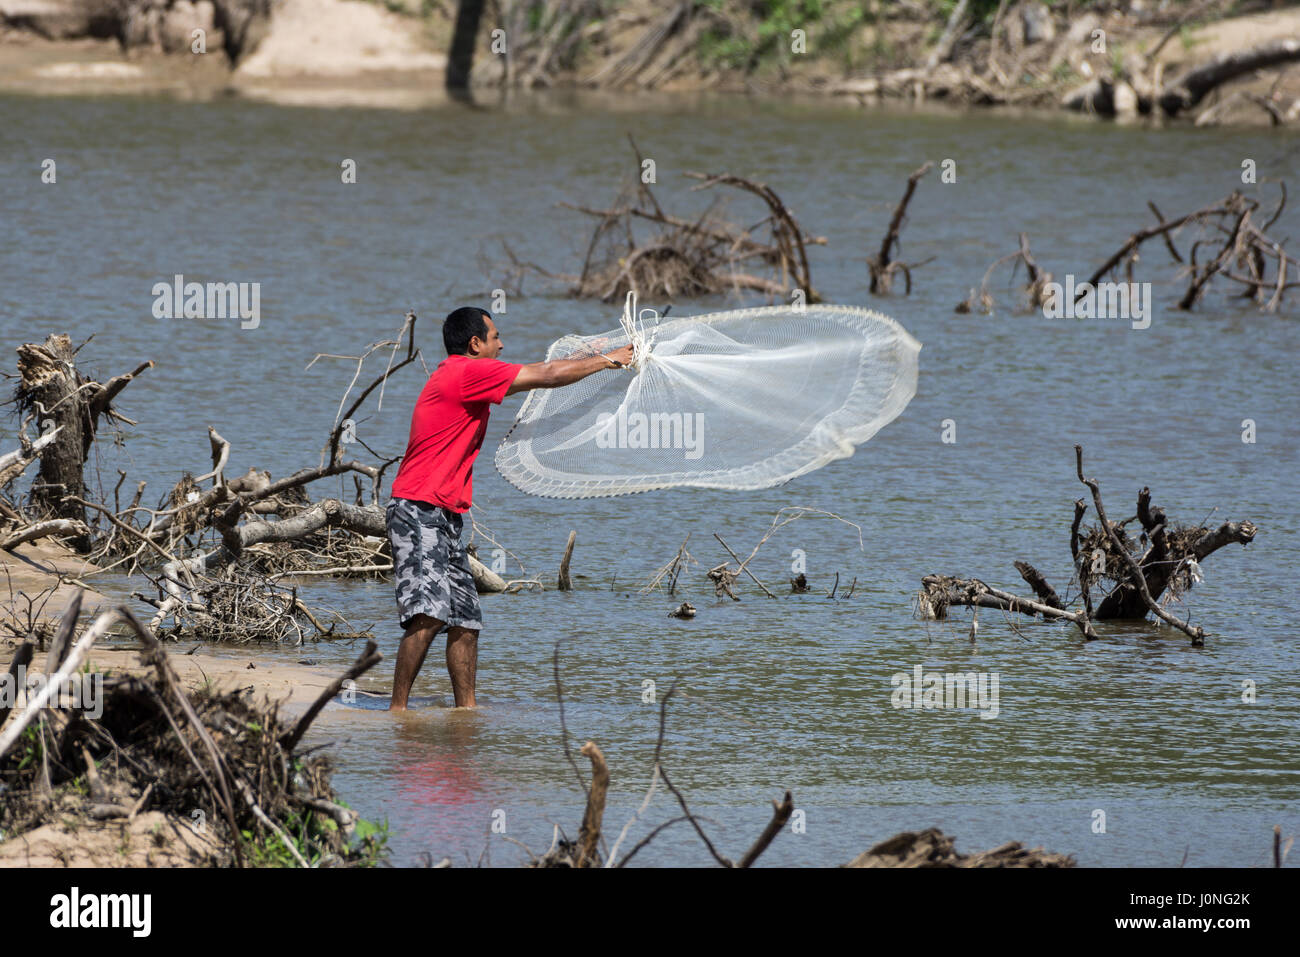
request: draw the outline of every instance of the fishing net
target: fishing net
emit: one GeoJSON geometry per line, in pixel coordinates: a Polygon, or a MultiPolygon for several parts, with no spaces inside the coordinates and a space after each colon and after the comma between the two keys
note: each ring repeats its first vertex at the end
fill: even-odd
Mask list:
{"type": "Polygon", "coordinates": [[[635,355],[629,370],[598,373],[565,388],[531,391],[495,456],[495,465],[507,480],[526,493],[563,498],[613,496],[679,485],[740,490],[772,487],[846,456],[902,412],[915,393],[921,344],[894,320],[864,308],[816,305],[751,308],[645,324],[637,314],[634,294],[629,294],[620,330],[594,337],[566,336],[549,347],[547,360],[605,352],[632,343],[635,355]]]}

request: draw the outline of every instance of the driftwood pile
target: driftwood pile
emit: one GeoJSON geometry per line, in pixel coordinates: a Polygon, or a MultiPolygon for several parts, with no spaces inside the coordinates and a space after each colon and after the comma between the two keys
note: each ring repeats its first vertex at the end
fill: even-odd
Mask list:
{"type": "Polygon", "coordinates": [[[409,314],[396,341],[376,343],[355,359],[357,373],[340,403],[318,464],[277,480],[252,468],[242,476],[227,476],[232,445],[213,428],[207,430],[213,468],[200,476],[185,473],[153,509],[142,504],[145,482],[138,483],[130,500],[123,501],[124,471],[112,491],[92,497],[82,476],[102,424],[131,421],[111,403],[152,361],[102,384],[80,372],[69,336],[57,335],[19,347],[19,378],[12,404],[22,417],[19,449],[0,457],[0,550],[48,536],[60,537],[101,569],[143,574],[157,587],[156,595],[137,595],[158,609],[148,625],[156,636],[231,641],[266,640],[300,642],[313,639],[370,637],[338,617],[312,611],[297,596],[295,588],[280,579],[312,575],[371,576],[391,569],[383,512],[376,500],[386,471],[398,458],[393,456],[375,466],[348,456],[351,422],[365,401],[399,370],[420,358],[414,342],[415,314],[409,314]],[[332,499],[312,501],[305,488],[316,480],[347,474],[354,476],[355,504],[332,499]],[[388,351],[386,370],[356,395],[351,391],[367,357],[388,351]],[[6,496],[26,469],[38,460],[40,465],[26,498],[6,496]],[[39,427],[36,439],[27,435],[33,423],[39,427]]]}
{"type": "MultiPolygon", "coordinates": [[[[71,815],[98,821],[130,821],[142,812],[161,811],[179,826],[212,835],[210,866],[284,863],[293,866],[323,866],[373,862],[378,850],[373,837],[356,834],[358,814],[338,803],[330,784],[331,766],[326,755],[298,753],[299,741],[321,709],[343,686],[382,660],[372,642],[350,670],[335,681],[297,722],[284,722],[276,706],[255,704],[241,692],[184,691],[159,640],[123,606],[102,614],[74,639],[81,598],[79,591],[63,616],[47,662],[48,683],[17,713],[0,712],[0,775],[6,799],[0,803],[0,829],[8,838],[71,815]],[[63,681],[92,677],[80,669],[92,645],[116,624],[124,624],[141,640],[141,662],[153,670],[149,677],[102,675],[102,713],[95,717],[49,693],[63,681]]],[[[11,686],[33,658],[34,645],[20,645],[10,669],[11,686]]]]}
{"type": "Polygon", "coordinates": [[[1141,245],[1159,237],[1173,259],[1184,267],[1189,284],[1177,304],[1179,309],[1189,310],[1200,300],[1212,279],[1220,275],[1246,287],[1240,295],[1256,302],[1266,311],[1277,311],[1287,289],[1300,285],[1300,269],[1284,248],[1285,240],[1278,240],[1266,234],[1283,213],[1287,198],[1285,183],[1280,183],[1281,196],[1275,208],[1265,216],[1259,216],[1260,202],[1236,192],[1216,203],[1167,220],[1153,203],[1147,203],[1157,221],[1156,225],[1135,232],[1087,281],[1093,285],[1107,275],[1118,275],[1122,270],[1128,282],[1132,283],[1141,245]],[[1173,238],[1186,225],[1200,229],[1200,236],[1189,245],[1185,255],[1178,250],[1173,238]],[[1275,263],[1272,275],[1267,271],[1270,261],[1275,263]],[[1292,271],[1297,275],[1296,281],[1287,282],[1292,271]]]}
{"type": "Polygon", "coordinates": [[[1251,521],[1225,522],[1212,529],[1201,524],[1190,526],[1170,522],[1163,509],[1152,505],[1150,489],[1144,487],[1138,494],[1136,514],[1118,522],[1108,520],[1097,480],[1084,476],[1081,446],[1076,446],[1076,471],[1079,481],[1089,488],[1098,521],[1092,528],[1080,527],[1088,506],[1082,497],[1074,502],[1074,515],[1070,530],[1070,549],[1083,607],[1072,609],[1036,568],[1020,560],[1014,565],[1035,593],[1033,600],[988,585],[980,579],[932,575],[924,577],[915,601],[919,617],[944,621],[950,607],[988,608],[1074,623],[1088,640],[1098,637],[1092,622],[1100,620],[1141,620],[1148,612],[1188,635],[1193,645],[1204,644],[1205,630],[1169,613],[1164,604],[1185,594],[1202,576],[1200,561],[1232,542],[1245,546],[1253,540],[1258,529],[1251,521]]]}
{"type": "Polygon", "coordinates": [[[1195,22],[1222,14],[1228,5],[1222,0],[1186,4],[1168,14],[1163,33],[1148,45],[1135,36],[1136,23],[1113,4],[1109,12],[1001,0],[989,25],[981,22],[980,4],[957,0],[944,30],[923,62],[869,76],[844,79],[829,85],[830,92],[870,102],[879,98],[932,99],[984,105],[1056,106],[1103,116],[1195,117],[1196,125],[1216,124],[1242,108],[1265,110],[1272,126],[1300,120],[1300,99],[1285,100],[1273,90],[1268,96],[1241,90],[1213,103],[1213,95],[1227,83],[1300,61],[1300,39],[1283,36],[1200,59],[1168,77],[1158,56],[1170,41],[1195,22]]]}
{"type": "Polygon", "coordinates": [[[731,173],[684,173],[700,182],[691,192],[728,187],[759,198],[766,212],[750,226],[740,226],[726,216],[726,202],[717,199],[701,213],[687,218],[664,210],[652,188],[651,164],[632,142],[637,165],[633,176],[621,189],[613,204],[605,208],[566,203],[560,205],[596,219],[579,273],[552,273],[534,264],[520,261],[506,245],[516,289],[527,271],[567,283],[570,295],[610,302],[623,300],[630,290],[642,298],[694,297],[742,291],[756,292],[786,302],[799,295],[808,304],[821,301],[812,284],[807,245],[824,245],[827,239],[807,234],[772,187],[731,173]]]}
{"type": "Polygon", "coordinates": [[[945,835],[940,830],[931,828],[922,832],[903,832],[865,851],[846,866],[850,868],[1067,868],[1077,866],[1073,856],[1045,851],[1041,847],[1029,849],[1014,841],[986,851],[965,855],[956,852],[953,838],[945,835]]]}
{"type": "MultiPolygon", "coordinates": [[[[1300,285],[1300,263],[1285,250],[1286,240],[1271,236],[1268,231],[1278,222],[1288,200],[1285,182],[1279,182],[1280,196],[1274,208],[1262,214],[1260,201],[1235,191],[1219,201],[1168,219],[1153,202],[1146,203],[1156,222],[1135,231],[1120,247],[1075,288],[1076,303],[1105,279],[1135,283],[1143,246],[1159,239],[1187,284],[1176,304],[1179,310],[1189,311],[1201,302],[1213,279],[1220,277],[1240,285],[1240,298],[1254,301],[1263,312],[1278,312],[1288,291],[1300,285]],[[1191,233],[1180,248],[1179,237],[1184,231],[1191,233]]],[[[1039,266],[1030,250],[1028,234],[1019,234],[1019,248],[991,263],[978,286],[954,311],[992,313],[995,301],[988,283],[996,270],[1011,262],[1013,277],[1022,264],[1027,272],[1018,308],[1041,309],[1048,301],[1052,274],[1039,266]]]]}

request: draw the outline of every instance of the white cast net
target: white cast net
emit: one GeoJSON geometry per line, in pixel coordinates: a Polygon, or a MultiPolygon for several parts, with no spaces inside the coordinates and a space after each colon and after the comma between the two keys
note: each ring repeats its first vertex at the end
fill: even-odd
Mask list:
{"type": "Polygon", "coordinates": [[[496,452],[495,463],[504,478],[526,493],[561,498],[613,496],[681,485],[739,490],[771,487],[847,456],[902,412],[916,392],[920,344],[897,321],[865,308],[817,305],[764,307],[671,319],[649,327],[638,320],[634,295],[629,295],[621,329],[598,337],[565,336],[550,347],[547,360],[610,351],[632,341],[636,357],[630,369],[602,371],[567,387],[529,392],[512,428],[496,452]]]}

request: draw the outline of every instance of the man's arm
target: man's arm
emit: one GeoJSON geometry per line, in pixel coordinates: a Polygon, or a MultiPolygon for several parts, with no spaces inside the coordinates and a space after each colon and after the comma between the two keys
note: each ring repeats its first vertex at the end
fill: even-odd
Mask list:
{"type": "Polygon", "coordinates": [[[505,395],[541,388],[547,389],[565,386],[581,380],[603,369],[612,369],[627,365],[633,358],[632,346],[628,345],[609,353],[570,359],[560,359],[523,365],[505,395]]]}

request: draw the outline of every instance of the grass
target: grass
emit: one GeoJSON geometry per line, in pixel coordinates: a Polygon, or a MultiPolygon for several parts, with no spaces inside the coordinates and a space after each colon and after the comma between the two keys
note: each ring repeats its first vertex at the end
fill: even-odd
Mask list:
{"type": "MultiPolygon", "coordinates": [[[[336,821],[309,809],[303,809],[278,823],[292,842],[294,850],[313,867],[319,866],[322,859],[316,838],[337,833],[339,826],[336,821]]],[[[390,827],[387,818],[380,822],[362,818],[355,823],[349,849],[348,865],[356,867],[374,867],[384,862],[389,852],[390,827]]],[[[261,838],[251,830],[245,830],[241,832],[249,862],[255,867],[292,868],[300,866],[294,854],[279,836],[271,831],[261,838]]],[[[345,801],[338,801],[340,806],[351,809],[345,801]]]]}

